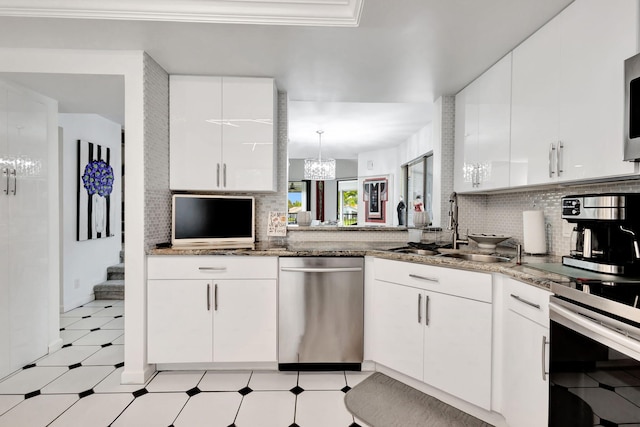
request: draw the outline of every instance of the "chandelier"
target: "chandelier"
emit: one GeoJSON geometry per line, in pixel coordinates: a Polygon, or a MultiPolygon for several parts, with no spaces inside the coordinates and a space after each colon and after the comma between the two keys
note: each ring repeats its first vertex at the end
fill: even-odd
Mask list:
{"type": "Polygon", "coordinates": [[[318,158],[312,159],[305,159],[304,164],[304,180],[311,180],[322,181],[329,180],[334,180],[335,178],[336,163],[335,159],[322,159],[321,152],[321,138],[323,131],[319,129],[317,132],[319,136],[319,149],[318,158]]]}

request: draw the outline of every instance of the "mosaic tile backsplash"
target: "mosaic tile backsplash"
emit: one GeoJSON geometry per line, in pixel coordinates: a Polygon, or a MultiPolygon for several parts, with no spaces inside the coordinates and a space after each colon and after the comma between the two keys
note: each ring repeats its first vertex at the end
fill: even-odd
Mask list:
{"type": "Polygon", "coordinates": [[[522,212],[526,210],[540,209],[544,212],[548,253],[555,255],[567,255],[569,251],[570,237],[568,233],[574,226],[561,219],[561,198],[567,195],[613,192],[640,192],[640,180],[631,180],[627,181],[598,184],[565,186],[556,188],[539,190],[526,190],[511,193],[484,195],[459,195],[459,233],[466,235],[467,228],[470,233],[505,234],[513,237],[506,242],[514,245],[523,241],[523,223],[522,212]]]}
{"type": "Polygon", "coordinates": [[[152,248],[155,244],[170,241],[171,207],[171,195],[169,188],[169,77],[166,71],[146,53],[144,59],[144,123],[145,213],[145,248],[152,248]]]}

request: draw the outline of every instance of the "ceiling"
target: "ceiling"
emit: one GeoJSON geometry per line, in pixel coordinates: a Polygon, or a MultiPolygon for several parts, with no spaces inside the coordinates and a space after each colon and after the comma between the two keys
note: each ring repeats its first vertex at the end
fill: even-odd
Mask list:
{"type": "MultiPolygon", "coordinates": [[[[271,25],[94,19],[0,16],[0,47],[144,50],[171,74],[195,74],[275,77],[279,90],[286,91],[291,102],[289,110],[289,137],[292,156],[305,157],[317,154],[317,129],[323,128],[323,155],[351,159],[360,151],[397,145],[431,121],[431,103],[441,95],[455,94],[572,1],[563,0],[364,0],[358,27],[333,26],[271,25]]],[[[60,100],[61,111],[99,113],[123,124],[122,79],[107,76],[13,75],[11,79],[60,100]]],[[[180,4],[166,0],[161,4],[180,4]]],[[[290,3],[315,3],[309,0],[290,3]]]]}

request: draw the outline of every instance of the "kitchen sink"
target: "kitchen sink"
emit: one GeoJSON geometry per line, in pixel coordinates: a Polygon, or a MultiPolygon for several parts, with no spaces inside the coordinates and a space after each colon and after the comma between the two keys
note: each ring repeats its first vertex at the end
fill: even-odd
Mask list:
{"type": "Polygon", "coordinates": [[[454,258],[470,261],[488,263],[511,262],[511,259],[506,257],[494,255],[479,254],[465,253],[447,253],[439,255],[443,257],[454,258]]]}
{"type": "Polygon", "coordinates": [[[412,248],[397,248],[399,249],[394,249],[391,251],[395,253],[412,254],[430,256],[437,255],[438,253],[434,251],[424,249],[412,248]]]}

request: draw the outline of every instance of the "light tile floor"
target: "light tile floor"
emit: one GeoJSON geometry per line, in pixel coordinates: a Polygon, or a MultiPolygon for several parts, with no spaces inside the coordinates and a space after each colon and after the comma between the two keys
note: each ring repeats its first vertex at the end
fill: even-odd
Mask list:
{"type": "Polygon", "coordinates": [[[370,374],[365,372],[332,372],[328,373],[260,371],[168,371],[156,373],[146,385],[120,385],[124,362],[123,301],[104,300],[91,302],[61,315],[61,332],[63,348],[38,360],[0,381],[0,427],[87,427],[113,426],[176,427],[354,427],[367,425],[350,414],[344,406],[344,394],[370,374]]]}

